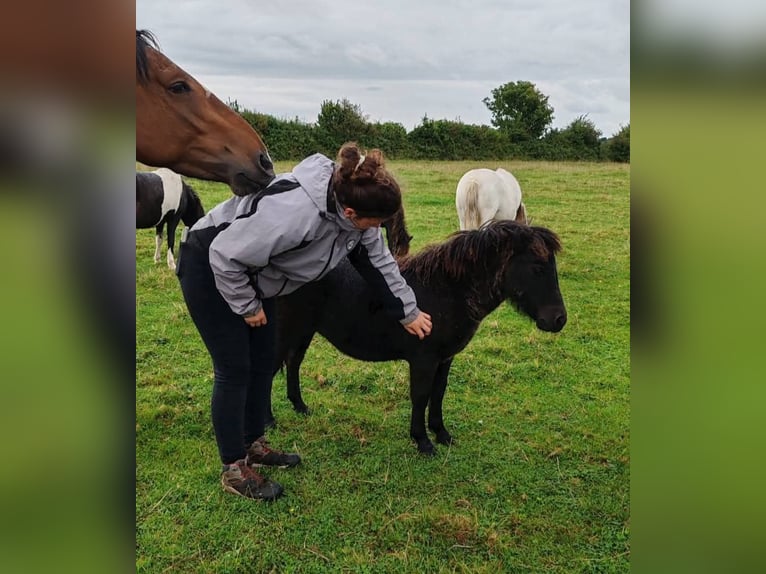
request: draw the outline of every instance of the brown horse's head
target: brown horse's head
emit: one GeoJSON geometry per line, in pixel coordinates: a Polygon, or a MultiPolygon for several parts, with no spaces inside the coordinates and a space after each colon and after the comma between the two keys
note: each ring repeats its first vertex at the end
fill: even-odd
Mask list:
{"type": "Polygon", "coordinates": [[[237,113],[159,51],[152,35],[144,31],[136,31],[137,78],[136,87],[136,159],[150,166],[166,167],[186,176],[227,183],[235,194],[241,196],[263,189],[275,176],[272,163],[265,145],[258,133],[237,113]]]}

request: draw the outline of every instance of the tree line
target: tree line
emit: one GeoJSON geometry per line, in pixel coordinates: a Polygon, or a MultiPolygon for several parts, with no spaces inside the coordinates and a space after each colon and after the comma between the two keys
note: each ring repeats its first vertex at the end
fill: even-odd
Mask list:
{"type": "Polygon", "coordinates": [[[586,115],[579,116],[563,129],[552,128],[553,110],[546,97],[530,81],[504,83],[482,101],[492,113],[492,126],[468,124],[457,121],[424,117],[419,125],[408,132],[403,125],[393,122],[370,122],[359,106],[345,99],[337,101],[323,100],[316,122],[312,124],[295,119],[283,119],[242,108],[236,101],[228,103],[265,139],[274,160],[298,160],[319,151],[332,158],[344,142],[353,140],[368,148],[379,147],[392,159],[459,160],[485,160],[516,159],[566,161],[603,161],[630,162],[630,123],[607,139],[586,115]]]}

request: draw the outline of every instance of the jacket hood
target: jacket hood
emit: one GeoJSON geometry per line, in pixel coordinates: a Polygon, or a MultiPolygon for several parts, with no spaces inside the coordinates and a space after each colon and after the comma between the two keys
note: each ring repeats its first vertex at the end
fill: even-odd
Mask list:
{"type": "Polygon", "coordinates": [[[327,193],[334,169],[335,163],[324,155],[317,153],[305,159],[294,167],[292,174],[320,211],[324,212],[328,210],[327,205],[327,193]]]}
{"type": "Polygon", "coordinates": [[[322,217],[333,220],[342,228],[348,230],[356,229],[351,221],[343,215],[342,211],[334,195],[328,191],[336,163],[323,154],[317,153],[308,157],[295,166],[292,171],[293,177],[297,180],[301,187],[318,209],[322,217]]]}

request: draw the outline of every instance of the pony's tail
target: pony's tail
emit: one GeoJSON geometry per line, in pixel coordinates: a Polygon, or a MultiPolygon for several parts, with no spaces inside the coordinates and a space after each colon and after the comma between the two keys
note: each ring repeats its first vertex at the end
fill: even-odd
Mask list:
{"type": "Polygon", "coordinates": [[[515,222],[525,225],[531,225],[531,220],[527,216],[525,207],[522,201],[517,211],[515,218],[515,222]]]}
{"type": "Polygon", "coordinates": [[[182,182],[183,191],[186,195],[186,206],[182,218],[186,226],[191,227],[201,218],[205,215],[204,207],[199,196],[193,188],[185,182],[182,182]]]}
{"type": "Polygon", "coordinates": [[[471,180],[466,187],[464,219],[466,229],[479,229],[481,222],[478,203],[478,197],[479,187],[477,181],[471,180]]]}

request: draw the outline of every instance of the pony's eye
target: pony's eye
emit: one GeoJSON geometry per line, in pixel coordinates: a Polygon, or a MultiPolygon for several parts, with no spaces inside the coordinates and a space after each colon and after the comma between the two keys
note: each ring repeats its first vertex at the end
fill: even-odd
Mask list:
{"type": "Polygon", "coordinates": [[[191,90],[190,86],[184,81],[177,81],[172,84],[168,88],[172,93],[177,94],[181,94],[190,92],[191,90]]]}

